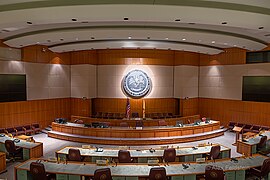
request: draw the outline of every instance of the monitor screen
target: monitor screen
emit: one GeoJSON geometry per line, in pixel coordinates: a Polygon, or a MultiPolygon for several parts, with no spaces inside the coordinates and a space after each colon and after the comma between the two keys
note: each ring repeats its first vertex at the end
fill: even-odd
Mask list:
{"type": "Polygon", "coordinates": [[[242,100],[245,101],[251,101],[266,102],[270,102],[270,76],[244,76],[243,79],[242,96],[242,100]]]}
{"type": "Polygon", "coordinates": [[[21,101],[25,101],[27,100],[26,89],[26,75],[10,74],[0,74],[0,102],[4,102],[21,101]]]}

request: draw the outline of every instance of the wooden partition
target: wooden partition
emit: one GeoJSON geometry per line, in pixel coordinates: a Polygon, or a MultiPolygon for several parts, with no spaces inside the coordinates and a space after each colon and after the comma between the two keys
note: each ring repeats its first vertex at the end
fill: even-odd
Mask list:
{"type": "Polygon", "coordinates": [[[70,118],[70,98],[62,98],[60,99],[50,99],[42,100],[22,101],[16,102],[0,103],[0,126],[1,128],[12,127],[19,125],[24,125],[38,122],[43,128],[51,124],[51,123],[54,119],[55,118],[59,117],[70,118]]]}
{"type": "Polygon", "coordinates": [[[91,116],[92,112],[92,108],[91,105],[92,107],[91,99],[75,98],[70,98],[70,111],[71,115],[84,116],[89,116],[87,117],[91,116]]]}
{"type": "Polygon", "coordinates": [[[199,98],[191,98],[187,99],[180,99],[180,114],[183,116],[188,116],[196,114],[199,114],[198,110],[199,102],[199,98]]]}
{"type": "Polygon", "coordinates": [[[258,102],[253,102],[236,100],[216,99],[204,98],[200,98],[199,101],[199,112],[201,116],[205,116],[210,117],[213,119],[218,120],[220,121],[222,125],[227,125],[229,121],[233,121],[250,124],[254,124],[270,126],[270,103],[258,102]]]}
{"type": "MultiPolygon", "coordinates": [[[[172,98],[150,98],[148,99],[144,99],[145,101],[145,107],[146,113],[154,113],[158,112],[163,113],[168,113],[179,114],[178,110],[179,106],[178,99],[172,98]]],[[[92,100],[93,114],[100,112],[125,113],[126,109],[126,107],[127,99],[113,98],[96,98],[92,100]]],[[[143,99],[134,99],[130,99],[131,111],[131,113],[136,112],[138,112],[140,117],[142,117],[143,103],[143,99]]],[[[77,114],[72,114],[75,115],[77,114]]]]}

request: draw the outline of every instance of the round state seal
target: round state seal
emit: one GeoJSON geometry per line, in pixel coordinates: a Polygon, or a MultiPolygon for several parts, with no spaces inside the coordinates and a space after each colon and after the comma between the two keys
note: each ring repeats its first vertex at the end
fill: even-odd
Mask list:
{"type": "Polygon", "coordinates": [[[122,89],[125,94],[133,98],[139,98],[143,97],[149,93],[150,93],[152,86],[151,80],[146,73],[140,70],[132,70],[123,78],[122,83],[122,89]]]}

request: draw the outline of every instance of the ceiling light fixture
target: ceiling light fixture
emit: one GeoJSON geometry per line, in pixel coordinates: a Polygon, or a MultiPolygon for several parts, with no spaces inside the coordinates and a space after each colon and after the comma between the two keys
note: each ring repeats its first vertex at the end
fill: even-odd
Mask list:
{"type": "Polygon", "coordinates": [[[47,42],[51,42],[51,40],[47,40],[47,42]]]}
{"type": "Polygon", "coordinates": [[[181,40],[185,41],[187,39],[184,38],[181,40]]]}
{"type": "Polygon", "coordinates": [[[32,25],[33,23],[29,21],[28,20],[27,24],[32,25]]]}
{"type": "Polygon", "coordinates": [[[129,36],[128,39],[131,39],[131,36],[129,36]]]}
{"type": "Polygon", "coordinates": [[[64,41],[64,39],[62,38],[60,38],[60,41],[64,41]]]}
{"type": "Polygon", "coordinates": [[[220,24],[226,25],[227,23],[228,22],[223,22],[220,24]]]}
{"type": "Polygon", "coordinates": [[[94,38],[96,37],[91,37],[92,40],[96,39],[94,38]]]}
{"type": "Polygon", "coordinates": [[[257,29],[264,29],[264,27],[260,27],[257,29]]]}
{"type": "Polygon", "coordinates": [[[130,19],[128,17],[124,17],[124,20],[127,21],[130,19]]]}
{"type": "Polygon", "coordinates": [[[179,19],[175,19],[176,22],[182,21],[179,19]]]}
{"type": "Polygon", "coordinates": [[[76,38],[76,41],[80,40],[78,39],[80,38],[76,38]]]}
{"type": "Polygon", "coordinates": [[[151,37],[147,37],[148,41],[150,38],[151,37]]]}
{"type": "Polygon", "coordinates": [[[78,20],[76,18],[72,18],[72,22],[73,20],[74,22],[78,20]]]}
{"type": "Polygon", "coordinates": [[[224,45],[228,45],[228,43],[224,43],[224,45]]]}
{"type": "Polygon", "coordinates": [[[170,38],[167,37],[164,39],[168,40],[170,38]]]}
{"type": "Polygon", "coordinates": [[[210,42],[214,44],[216,42],[214,41],[210,42]]]}

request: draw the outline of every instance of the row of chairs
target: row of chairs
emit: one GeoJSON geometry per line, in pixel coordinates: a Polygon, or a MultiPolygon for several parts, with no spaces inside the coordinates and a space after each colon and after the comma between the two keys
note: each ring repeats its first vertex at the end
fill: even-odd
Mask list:
{"type": "MultiPolygon", "coordinates": [[[[126,114],[124,113],[120,113],[104,112],[98,112],[94,115],[90,117],[96,118],[111,119],[122,119],[126,117],[126,114]]],[[[172,113],[146,113],[145,116],[147,118],[157,119],[172,118],[176,118],[181,116],[179,115],[175,115],[172,113]]],[[[139,114],[138,112],[135,112],[131,113],[131,118],[139,118],[139,114]]]]}
{"type": "Polygon", "coordinates": [[[35,133],[35,134],[41,131],[40,125],[37,123],[32,123],[34,124],[29,125],[31,124],[26,125],[13,127],[5,128],[0,128],[0,133],[6,134],[9,135],[7,134],[12,134],[12,136],[27,135],[35,133]]]}
{"type": "Polygon", "coordinates": [[[230,121],[228,125],[228,129],[231,130],[235,127],[234,126],[242,127],[243,128],[241,133],[251,132],[258,133],[262,130],[269,130],[270,128],[270,127],[266,126],[257,125],[249,124],[240,123],[232,121],[230,121]]]}
{"type": "MultiPolygon", "coordinates": [[[[46,173],[46,172],[44,164],[36,162],[32,162],[30,165],[30,172],[32,175],[33,180],[48,180],[55,179],[55,174],[50,174],[46,173]]],[[[211,165],[207,165],[205,168],[205,175],[203,176],[198,176],[197,180],[198,179],[213,180],[225,180],[225,174],[222,168],[220,167],[211,165]]],[[[268,175],[268,174],[270,170],[270,158],[269,158],[265,160],[264,159],[263,165],[259,167],[250,169],[250,173],[251,173],[261,179],[268,175]]],[[[166,174],[166,169],[163,167],[155,167],[150,169],[149,176],[148,180],[165,180],[169,179],[166,174]]],[[[112,177],[110,168],[101,168],[103,169],[99,169],[95,170],[93,179],[96,180],[112,180],[112,177]]]]}

